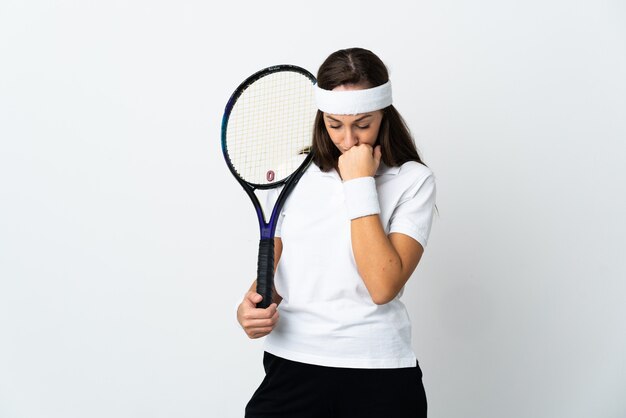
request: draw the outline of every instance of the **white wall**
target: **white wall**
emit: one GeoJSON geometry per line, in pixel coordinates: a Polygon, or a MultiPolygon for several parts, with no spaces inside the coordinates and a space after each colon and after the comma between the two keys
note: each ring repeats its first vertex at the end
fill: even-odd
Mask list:
{"type": "Polygon", "coordinates": [[[297,3],[286,1],[255,2],[157,1],[4,1],[0,12],[0,418],[238,417],[262,377],[262,341],[249,341],[235,323],[234,308],[255,275],[257,238],[253,208],[222,162],[219,129],[224,106],[233,89],[251,72],[276,63],[298,64],[314,72],[328,54],[342,47],[363,46],[377,52],[390,67],[397,107],[407,119],[425,159],[438,176],[438,210],[428,249],[404,296],[414,321],[414,346],[423,370],[431,418],[536,418],[616,418],[626,416],[626,263],[625,258],[626,8],[621,1],[433,1],[416,3],[367,1],[297,3]]]}

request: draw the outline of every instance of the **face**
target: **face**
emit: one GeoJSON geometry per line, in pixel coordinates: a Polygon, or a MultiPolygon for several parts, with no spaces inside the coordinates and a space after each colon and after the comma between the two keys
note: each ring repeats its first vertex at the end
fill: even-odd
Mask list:
{"type": "MultiPolygon", "coordinates": [[[[332,141],[342,154],[355,145],[362,144],[367,144],[373,147],[376,141],[383,116],[383,110],[376,111],[354,115],[337,115],[324,113],[324,122],[327,130],[332,141]]],[[[367,88],[367,86],[359,85],[343,85],[335,88],[336,91],[345,90],[357,90],[367,88]]]]}

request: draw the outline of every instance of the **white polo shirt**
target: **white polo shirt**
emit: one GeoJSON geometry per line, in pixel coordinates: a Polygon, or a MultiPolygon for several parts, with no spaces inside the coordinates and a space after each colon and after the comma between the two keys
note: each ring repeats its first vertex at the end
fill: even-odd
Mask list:
{"type": "MultiPolygon", "coordinates": [[[[276,235],[282,237],[283,249],[275,276],[276,291],[284,298],[279,306],[280,317],[275,329],[265,338],[265,350],[277,356],[295,361],[323,366],[357,368],[402,368],[415,366],[416,358],[411,346],[411,324],[404,304],[400,300],[402,290],[395,299],[384,305],[375,305],[358,272],[351,245],[351,225],[345,204],[343,182],[336,171],[323,172],[315,164],[311,164],[283,208],[276,235]]],[[[380,217],[386,233],[402,233],[414,238],[425,248],[431,227],[436,193],[434,176],[429,168],[416,162],[408,162],[399,167],[388,167],[381,164],[375,178],[381,211],[380,217]]]]}

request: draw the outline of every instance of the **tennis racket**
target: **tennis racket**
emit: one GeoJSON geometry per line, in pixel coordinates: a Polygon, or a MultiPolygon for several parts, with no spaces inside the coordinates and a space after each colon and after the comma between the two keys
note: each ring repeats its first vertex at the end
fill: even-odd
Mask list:
{"type": "Polygon", "coordinates": [[[279,65],[263,69],[248,77],[234,92],[227,103],[222,122],[221,142],[224,158],[231,172],[250,198],[255,208],[260,228],[260,238],[257,268],[257,292],[264,297],[257,307],[266,308],[271,304],[274,273],[274,236],[279,214],[287,198],[310,163],[312,156],[311,149],[314,121],[317,111],[314,92],[315,77],[304,69],[291,65],[279,65]],[[271,215],[268,221],[255,191],[277,188],[284,186],[272,209],[266,208],[271,215]]]}

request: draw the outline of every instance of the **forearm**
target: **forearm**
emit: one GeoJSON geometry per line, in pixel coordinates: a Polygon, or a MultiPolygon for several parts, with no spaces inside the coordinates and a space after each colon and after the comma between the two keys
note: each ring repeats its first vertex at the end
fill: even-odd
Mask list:
{"type": "Polygon", "coordinates": [[[405,284],[407,276],[404,271],[401,258],[383,229],[378,215],[370,215],[351,220],[351,235],[352,247],[358,271],[364,282],[373,301],[378,304],[386,303],[393,299],[405,284]]]}

